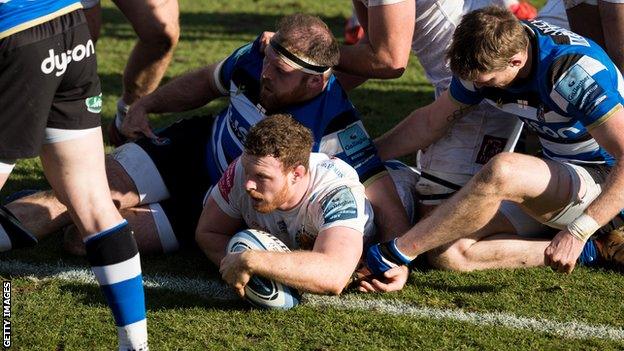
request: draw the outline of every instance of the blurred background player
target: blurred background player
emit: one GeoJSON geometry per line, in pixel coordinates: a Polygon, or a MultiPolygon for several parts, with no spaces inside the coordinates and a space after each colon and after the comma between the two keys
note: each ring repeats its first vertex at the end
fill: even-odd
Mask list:
{"type": "MultiPolygon", "coordinates": [[[[40,156],[45,175],[61,203],[65,204],[80,233],[81,240],[85,243],[88,260],[112,311],[118,332],[119,350],[148,350],[145,306],[139,253],[130,229],[113,204],[107,184],[104,166],[104,151],[100,125],[101,93],[97,71],[95,50],[80,3],[74,0],[44,0],[35,2],[26,0],[4,0],[0,5],[0,86],[0,187],[5,183],[17,159],[40,156]]],[[[2,207],[0,211],[0,251],[34,245],[37,241],[8,210],[2,207]]]]}
{"type": "Polygon", "coordinates": [[[563,0],[565,4],[568,17],[571,29],[575,32],[591,39],[604,48],[621,72],[624,68],[624,0],[563,0]]]}
{"type": "MultiPolygon", "coordinates": [[[[177,0],[112,0],[128,20],[139,38],[129,57],[123,73],[123,89],[122,94],[117,103],[117,109],[115,117],[108,128],[108,135],[110,143],[117,147],[127,139],[120,132],[123,119],[131,104],[153,91],[157,88],[169,65],[180,35],[179,20],[179,6],[177,0]]],[[[98,40],[102,23],[101,5],[99,0],[82,0],[92,37],[94,41],[98,40]]]]}

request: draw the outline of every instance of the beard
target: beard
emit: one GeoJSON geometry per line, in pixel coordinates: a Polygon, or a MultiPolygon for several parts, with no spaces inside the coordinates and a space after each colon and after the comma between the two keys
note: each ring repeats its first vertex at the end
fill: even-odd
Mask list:
{"type": "Polygon", "coordinates": [[[290,91],[278,93],[273,85],[265,79],[261,77],[260,92],[260,103],[265,110],[267,114],[278,112],[286,107],[304,101],[303,97],[306,93],[303,78],[301,83],[290,91]]]}
{"type": "Polygon", "coordinates": [[[253,207],[258,213],[266,214],[274,211],[287,201],[288,197],[289,189],[288,185],[285,183],[284,185],[276,195],[272,201],[268,201],[259,193],[254,190],[248,191],[248,195],[252,198],[253,203],[253,207]]]}

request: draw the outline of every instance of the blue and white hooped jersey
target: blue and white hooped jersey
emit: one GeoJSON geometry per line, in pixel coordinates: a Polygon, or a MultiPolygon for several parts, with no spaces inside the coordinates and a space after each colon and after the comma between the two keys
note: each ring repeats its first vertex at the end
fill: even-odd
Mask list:
{"type": "Polygon", "coordinates": [[[600,164],[613,165],[615,159],[600,146],[587,131],[600,125],[620,109],[624,103],[624,81],[621,74],[603,50],[595,43],[568,30],[560,28],[539,20],[524,23],[529,35],[533,53],[531,72],[528,79],[518,82],[504,89],[486,87],[479,89],[471,82],[464,81],[454,77],[449,90],[452,98],[463,104],[472,105],[479,103],[483,99],[502,110],[519,116],[527,126],[538,134],[545,156],[555,160],[581,164],[600,164]]]}
{"type": "Polygon", "coordinates": [[[73,11],[82,7],[80,0],[0,0],[0,39],[11,35],[18,32],[48,21],[52,19],[73,11]]]}
{"type": "MultiPolygon", "coordinates": [[[[223,94],[229,95],[230,101],[228,107],[219,113],[213,126],[208,165],[208,170],[216,170],[219,177],[227,168],[229,164],[243,152],[243,141],[250,127],[265,118],[265,113],[259,101],[260,89],[260,79],[264,54],[259,51],[259,39],[238,49],[221,63],[215,71],[215,81],[223,94]]],[[[357,112],[334,76],[332,74],[325,90],[314,98],[303,103],[287,107],[283,112],[291,115],[299,122],[311,130],[314,138],[313,152],[319,152],[338,157],[357,170],[361,182],[370,181],[385,170],[372,141],[365,130],[357,112]]]]}

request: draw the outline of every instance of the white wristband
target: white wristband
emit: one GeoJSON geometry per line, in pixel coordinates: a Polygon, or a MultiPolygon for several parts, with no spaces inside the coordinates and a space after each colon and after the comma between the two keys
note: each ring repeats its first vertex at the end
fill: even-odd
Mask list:
{"type": "Polygon", "coordinates": [[[592,217],[584,213],[578,217],[570,223],[567,226],[568,231],[575,237],[585,243],[591,236],[595,232],[601,227],[592,217]]]}

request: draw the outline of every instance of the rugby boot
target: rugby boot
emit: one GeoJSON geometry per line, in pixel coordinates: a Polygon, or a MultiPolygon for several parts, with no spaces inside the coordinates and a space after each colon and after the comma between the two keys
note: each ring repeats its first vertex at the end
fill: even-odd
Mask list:
{"type": "Polygon", "coordinates": [[[607,265],[619,271],[624,271],[624,227],[620,227],[615,229],[604,235],[597,236],[594,240],[600,259],[607,265]]]}
{"type": "MultiPolygon", "coordinates": [[[[21,224],[17,218],[7,209],[3,206],[0,206],[0,228],[4,230],[10,241],[10,249],[22,248],[35,246],[38,242],[37,238],[33,235],[25,228],[21,224]]],[[[9,249],[8,246],[3,249],[9,249]]]]}

